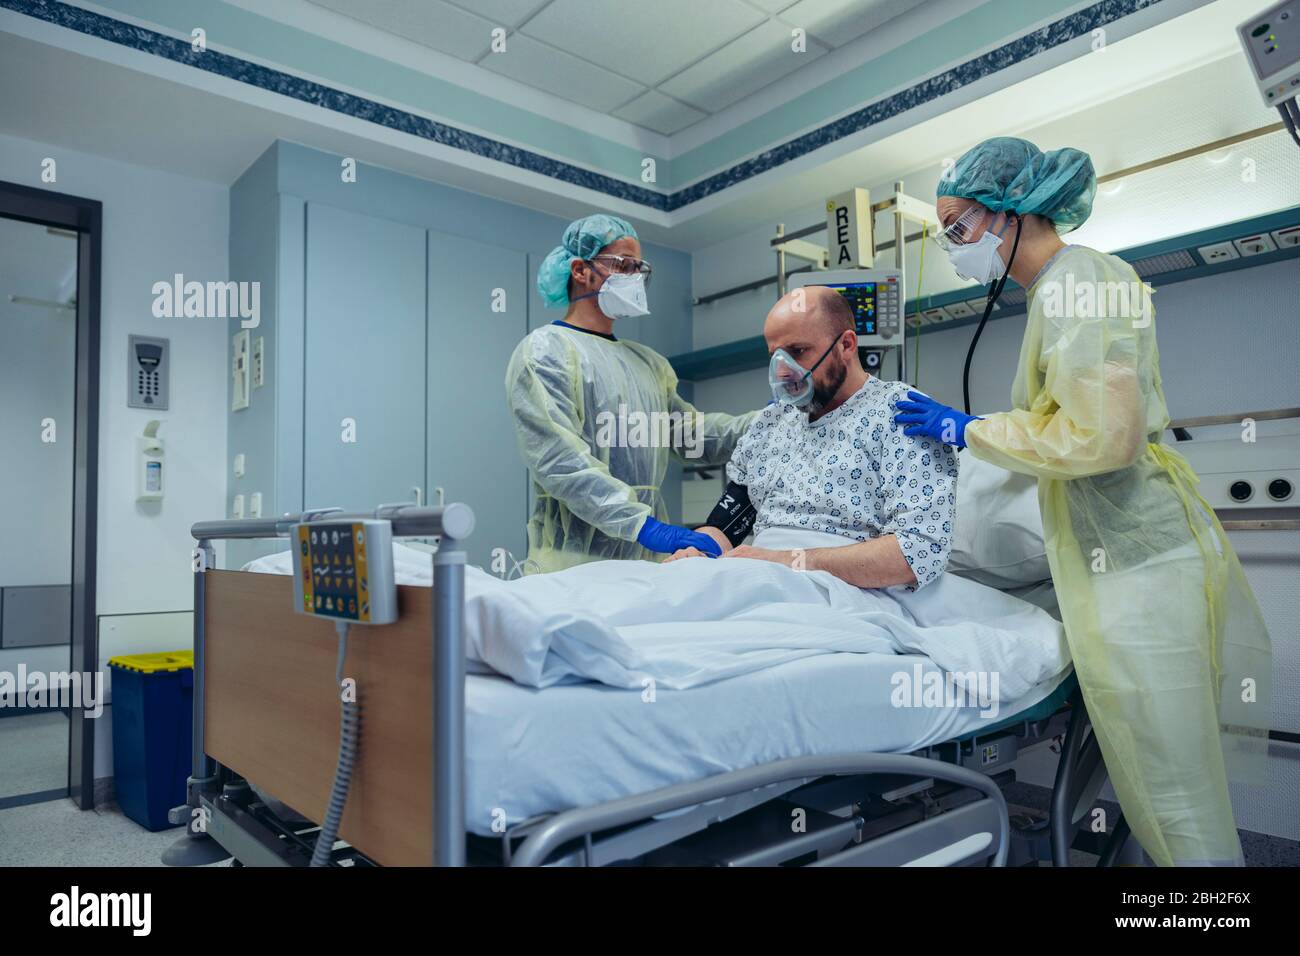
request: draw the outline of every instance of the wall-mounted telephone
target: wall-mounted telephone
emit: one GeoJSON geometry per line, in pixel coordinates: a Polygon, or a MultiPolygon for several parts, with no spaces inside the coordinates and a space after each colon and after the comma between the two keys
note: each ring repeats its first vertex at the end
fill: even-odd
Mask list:
{"type": "Polygon", "coordinates": [[[168,387],[170,358],[169,340],[130,334],[128,354],[128,407],[162,410],[168,409],[169,391],[168,387]]]}

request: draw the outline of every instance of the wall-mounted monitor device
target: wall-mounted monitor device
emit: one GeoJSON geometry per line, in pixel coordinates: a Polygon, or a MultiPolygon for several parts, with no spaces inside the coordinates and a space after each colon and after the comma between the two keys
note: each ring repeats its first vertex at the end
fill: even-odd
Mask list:
{"type": "Polygon", "coordinates": [[[815,271],[795,274],[790,277],[790,287],[826,286],[836,290],[847,300],[853,309],[859,346],[869,349],[903,345],[903,313],[905,301],[899,272],[885,269],[862,270],[815,271]]]}
{"type": "Polygon", "coordinates": [[[1264,10],[1238,27],[1238,34],[1263,102],[1268,106],[1274,106],[1296,98],[1300,93],[1300,0],[1285,0],[1264,10]]]}
{"type": "Polygon", "coordinates": [[[168,387],[170,356],[169,340],[138,335],[130,335],[128,350],[128,407],[162,410],[168,409],[169,391],[168,387]]]}

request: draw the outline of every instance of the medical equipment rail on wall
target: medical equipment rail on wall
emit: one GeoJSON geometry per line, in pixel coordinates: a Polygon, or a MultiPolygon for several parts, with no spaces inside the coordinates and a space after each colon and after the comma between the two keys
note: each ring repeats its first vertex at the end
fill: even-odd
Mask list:
{"type": "Polygon", "coordinates": [[[187,825],[187,832],[164,856],[164,861],[176,865],[226,858],[229,854],[204,831],[222,822],[214,818],[227,781],[204,751],[205,688],[204,673],[205,625],[205,572],[215,569],[214,540],[290,538],[295,527],[328,520],[333,525],[344,522],[388,521],[393,538],[420,538],[440,536],[440,548],[430,557],[433,565],[432,624],[432,663],[433,799],[432,803],[433,865],[462,867],[465,863],[465,704],[465,661],[463,645],[464,586],[466,554],[461,545],[474,529],[475,519],[472,509],[461,502],[438,507],[388,506],[369,513],[345,513],[339,508],[314,509],[277,518],[221,520],[195,523],[190,532],[197,542],[193,555],[194,589],[194,663],[192,763],[185,804],[169,811],[170,822],[187,825]]]}

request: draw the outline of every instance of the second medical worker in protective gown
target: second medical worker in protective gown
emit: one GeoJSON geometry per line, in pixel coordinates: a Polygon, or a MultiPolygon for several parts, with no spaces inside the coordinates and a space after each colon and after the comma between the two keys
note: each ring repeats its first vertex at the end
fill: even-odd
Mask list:
{"type": "Polygon", "coordinates": [[[973,418],[914,391],[895,417],[912,434],[930,435],[1010,470],[1037,477],[1049,563],[1077,675],[1123,815],[1144,849],[1159,865],[1240,865],[1242,856],[1230,802],[1225,759],[1261,754],[1269,721],[1270,640],[1236,555],[1214,513],[1196,490],[1198,479],[1182,456],[1160,442],[1169,419],[1163,395],[1149,291],[1125,260],[1087,248],[1063,243],[1057,233],[1080,226],[1090,212],[1097,181],[1088,155],[1068,148],[1045,153],[1022,139],[993,138],[968,151],[939,185],[936,207],[945,228],[941,238],[958,274],[988,284],[1008,273],[1027,291],[1027,321],[1009,411],[973,418]]]}
{"type": "Polygon", "coordinates": [[[691,547],[720,552],[712,538],[669,523],[661,488],[672,453],[693,464],[724,464],[754,415],[702,414],[677,394],[677,377],[667,360],[648,346],[616,337],[616,319],[650,314],[645,290],[650,273],[633,226],[616,216],[595,214],[573,222],[539,268],[537,286],[548,308],[568,307],[564,318],[531,332],[516,349],[509,364],[505,382],[520,449],[533,481],[536,502],[528,525],[528,572],[552,572],[591,560],[650,557],[691,547]]]}

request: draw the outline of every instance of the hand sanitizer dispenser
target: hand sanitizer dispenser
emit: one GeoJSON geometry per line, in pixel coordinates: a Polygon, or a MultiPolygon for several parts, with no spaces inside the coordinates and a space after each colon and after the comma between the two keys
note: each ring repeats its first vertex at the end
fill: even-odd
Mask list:
{"type": "Polygon", "coordinates": [[[143,435],[137,438],[137,501],[150,501],[161,500],[164,495],[164,445],[162,440],[157,437],[157,430],[162,422],[152,419],[146,426],[143,435]]]}

